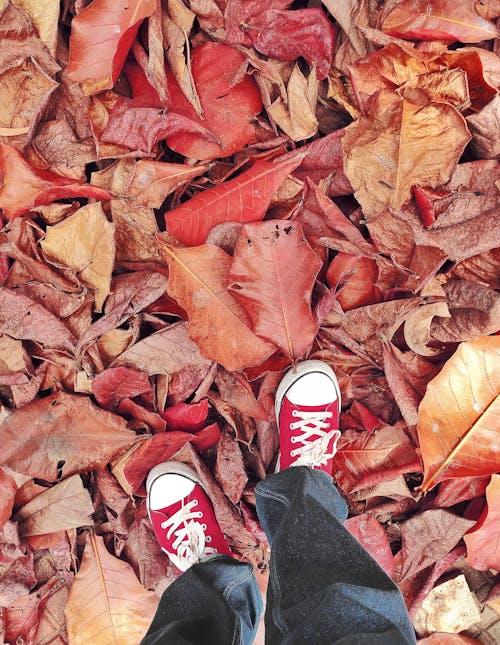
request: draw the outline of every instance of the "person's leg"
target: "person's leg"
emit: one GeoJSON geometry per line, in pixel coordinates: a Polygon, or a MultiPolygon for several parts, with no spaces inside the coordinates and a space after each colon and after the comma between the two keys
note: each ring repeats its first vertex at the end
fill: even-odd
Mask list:
{"type": "Polygon", "coordinates": [[[166,461],[152,470],[146,483],[148,511],[157,539],[165,553],[183,574],[164,592],[152,623],[140,645],[249,645],[253,642],[262,609],[262,598],[251,565],[239,562],[230,557],[230,549],[216,520],[212,507],[193,470],[184,464],[166,461]]]}
{"type": "Polygon", "coordinates": [[[340,394],[335,375],[327,364],[317,361],[305,361],[286,374],[277,390],[276,413],[280,434],[280,462],[281,472],[259,483],[256,488],[257,513],[271,545],[270,577],[267,598],[265,627],[267,644],[321,645],[334,643],[395,645],[415,642],[415,636],[402,597],[397,587],[360,544],[343,526],[348,508],[334,485],[330,474],[339,432],[340,394]]]}

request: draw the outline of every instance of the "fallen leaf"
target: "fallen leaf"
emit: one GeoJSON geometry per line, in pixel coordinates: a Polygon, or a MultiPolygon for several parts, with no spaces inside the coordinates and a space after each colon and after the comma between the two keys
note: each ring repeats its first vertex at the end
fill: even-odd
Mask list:
{"type": "Polygon", "coordinates": [[[337,446],[338,450],[333,461],[333,476],[344,492],[348,493],[362,489],[393,478],[402,473],[416,472],[420,471],[420,463],[414,449],[404,431],[403,425],[400,423],[393,426],[384,425],[373,432],[357,432],[353,430],[348,430],[341,435],[337,446]]]}
{"type": "Polygon", "coordinates": [[[52,94],[58,86],[57,82],[50,77],[33,59],[28,58],[18,64],[6,69],[2,69],[0,73],[0,86],[2,90],[0,97],[0,142],[11,145],[21,151],[31,140],[52,94]]]}
{"type": "Polygon", "coordinates": [[[497,31],[494,25],[480,16],[475,10],[475,0],[466,0],[458,5],[451,0],[403,0],[386,15],[382,23],[382,30],[388,34],[410,40],[433,40],[458,41],[468,43],[473,43],[498,37],[497,31]]]}
{"type": "Polygon", "coordinates": [[[73,475],[40,494],[17,511],[20,521],[20,532],[22,536],[39,535],[67,530],[93,524],[92,517],[94,510],[88,490],[84,487],[80,475],[73,475]]]}
{"type": "Polygon", "coordinates": [[[264,223],[246,224],[241,231],[229,273],[230,285],[229,290],[243,306],[250,316],[255,333],[260,337],[276,345],[294,361],[306,354],[311,347],[318,328],[311,311],[311,293],[321,263],[304,238],[300,224],[270,220],[264,223]]]}
{"type": "Polygon", "coordinates": [[[401,524],[402,554],[402,567],[398,573],[398,581],[415,576],[418,572],[439,561],[456,546],[468,529],[472,527],[474,522],[458,516],[442,509],[431,509],[418,514],[401,524]]]}
{"type": "Polygon", "coordinates": [[[168,430],[180,430],[190,432],[196,432],[202,429],[207,418],[208,412],[208,400],[204,399],[196,403],[192,404],[184,403],[179,403],[166,409],[162,414],[167,423],[168,430]]]}
{"type": "Polygon", "coordinates": [[[228,0],[225,7],[224,14],[224,23],[226,30],[226,41],[229,43],[251,45],[250,37],[244,27],[252,17],[257,16],[262,12],[269,9],[287,9],[292,0],[250,0],[228,0]]]}
{"type": "Polygon", "coordinates": [[[298,155],[285,160],[272,163],[258,160],[252,167],[235,178],[199,193],[177,208],[166,213],[165,220],[168,233],[188,246],[196,246],[204,243],[211,229],[222,222],[248,222],[261,220],[264,216],[273,195],[284,180],[301,162],[302,157],[298,155]]]}
{"type": "Polygon", "coordinates": [[[136,206],[128,200],[120,199],[111,201],[111,216],[115,229],[116,261],[130,262],[151,261],[157,262],[161,259],[161,255],[156,237],[159,231],[154,212],[151,208],[136,206]]]}
{"type": "Polygon", "coordinates": [[[151,393],[151,386],[147,373],[124,367],[113,367],[105,370],[96,376],[92,382],[92,393],[101,407],[112,410],[117,407],[120,401],[125,398],[132,398],[141,394],[151,393]]]}
{"type": "Polygon", "coordinates": [[[238,443],[231,434],[227,432],[222,432],[217,447],[217,458],[215,466],[214,475],[225,494],[229,498],[233,504],[237,504],[241,499],[248,480],[246,473],[241,450],[238,443]]]}
{"type": "Polygon", "coordinates": [[[491,477],[465,477],[463,478],[446,480],[440,483],[437,494],[434,500],[434,505],[442,507],[450,507],[463,501],[472,499],[484,495],[491,477]]]}
{"type": "Polygon", "coordinates": [[[95,0],[92,4],[84,8],[71,22],[70,50],[68,68],[68,74],[72,80],[80,82],[86,94],[93,94],[112,88],[120,72],[143,19],[151,15],[156,9],[156,0],[121,0],[118,4],[112,0],[95,0]]]}
{"type": "Polygon", "coordinates": [[[0,528],[8,521],[11,516],[13,508],[15,496],[18,488],[14,480],[5,469],[0,469],[0,497],[1,501],[0,506],[0,528]]]}
{"type": "Polygon", "coordinates": [[[336,298],[344,311],[379,301],[380,297],[380,291],[376,285],[378,274],[378,268],[374,259],[342,253],[338,253],[329,265],[326,277],[328,285],[336,288],[336,298]]]}
{"type": "Polygon", "coordinates": [[[167,137],[167,145],[180,154],[204,161],[220,157],[226,157],[238,151],[243,146],[253,141],[256,137],[255,129],[251,122],[262,109],[262,101],[255,81],[244,74],[245,57],[233,48],[215,42],[205,42],[192,52],[191,66],[192,74],[203,111],[203,119],[200,118],[171,73],[167,70],[167,75],[171,99],[170,109],[176,113],[182,115],[209,130],[220,143],[210,142],[196,134],[183,133],[167,137]]]}
{"type": "Polygon", "coordinates": [[[104,544],[103,538],[90,533],[87,538],[81,565],[70,592],[65,610],[69,641],[77,645],[91,642],[95,645],[107,645],[112,642],[125,643],[139,642],[145,634],[154,616],[158,600],[154,593],[146,591],[139,582],[130,566],[109,553],[104,544]],[[83,614],[81,608],[86,606],[86,610],[83,614]]]}
{"type": "Polygon", "coordinates": [[[188,324],[183,322],[172,325],[141,340],[130,347],[115,360],[114,365],[127,365],[147,373],[151,376],[158,374],[171,375],[191,366],[199,366],[206,371],[210,365],[210,361],[202,356],[197,346],[187,335],[188,324]]]}
{"type": "Polygon", "coordinates": [[[185,249],[174,249],[165,245],[164,249],[169,268],[169,294],[189,313],[190,321],[187,334],[198,346],[203,356],[218,362],[229,370],[236,370],[259,364],[274,352],[273,346],[261,339],[252,332],[249,317],[234,295],[227,290],[229,272],[232,260],[230,256],[216,246],[206,244],[195,248],[185,249]],[[230,337],[231,343],[225,342],[230,337]]]}
{"type": "Polygon", "coordinates": [[[394,572],[394,559],[386,533],[381,524],[374,518],[366,514],[362,514],[347,519],[344,523],[345,528],[353,535],[383,569],[390,578],[394,572]]]}
{"type": "Polygon", "coordinates": [[[373,97],[368,116],[360,119],[346,128],[342,143],[345,155],[344,166],[346,174],[354,188],[356,198],[360,203],[367,218],[374,218],[388,208],[399,209],[411,199],[413,186],[440,186],[448,181],[470,137],[463,118],[451,105],[426,101],[422,104],[413,102],[408,98],[402,98],[394,92],[388,90],[380,92],[373,97]]]}
{"type": "Polygon", "coordinates": [[[219,367],[215,379],[215,383],[223,401],[235,408],[240,412],[248,415],[254,419],[264,421],[268,420],[268,413],[263,404],[255,397],[251,387],[247,380],[241,375],[229,372],[219,367]]]}
{"type": "Polygon", "coordinates": [[[448,632],[436,632],[427,637],[417,641],[419,645],[479,645],[480,641],[470,637],[458,634],[452,634],[448,632]]]}
{"type": "Polygon", "coordinates": [[[125,450],[138,440],[135,434],[127,428],[125,421],[119,417],[94,406],[87,397],[71,395],[61,392],[38,400],[25,406],[9,415],[0,426],[0,438],[2,445],[1,465],[7,465],[17,472],[50,481],[55,481],[73,474],[104,466],[121,451],[125,450]]]}
{"type": "Polygon", "coordinates": [[[314,67],[307,78],[302,73],[296,63],[288,81],[286,101],[280,97],[267,108],[269,114],[284,132],[295,141],[301,141],[312,137],[317,133],[318,123],[315,112],[317,103],[318,83],[314,67]]]}
{"type": "Polygon", "coordinates": [[[496,136],[492,137],[491,134],[500,130],[500,98],[497,94],[494,99],[483,108],[480,112],[466,117],[469,129],[473,138],[471,144],[472,149],[478,158],[485,159],[500,159],[500,144],[496,136]]]}
{"type": "Polygon", "coordinates": [[[41,241],[42,250],[47,258],[76,270],[81,280],[95,290],[95,309],[101,312],[104,301],[109,293],[115,252],[114,243],[114,236],[115,226],[108,222],[100,203],[93,203],[83,207],[63,221],[51,227],[47,227],[45,239],[41,241]]]}
{"type": "Polygon", "coordinates": [[[308,62],[311,67],[316,67],[319,80],[327,77],[333,58],[335,39],[335,28],[326,16],[322,9],[318,8],[295,10],[282,10],[270,8],[252,17],[245,26],[247,33],[256,49],[267,56],[284,60],[292,61],[301,56],[308,62]]]}
{"type": "Polygon", "coordinates": [[[9,145],[0,144],[0,170],[2,177],[2,183],[0,187],[0,207],[8,220],[23,214],[39,205],[47,204],[57,199],[77,197],[92,197],[96,199],[108,199],[112,196],[107,192],[87,184],[60,176],[48,171],[40,171],[30,166],[20,153],[9,145]]]}
{"type": "Polygon", "coordinates": [[[490,482],[486,488],[486,495],[487,507],[485,511],[471,531],[463,537],[467,547],[467,563],[476,569],[481,570],[492,569],[496,570],[500,569],[499,520],[500,513],[499,506],[500,475],[492,474],[490,482]]]}
{"type": "Polygon", "coordinates": [[[34,643],[33,638],[38,628],[39,616],[39,607],[41,600],[41,596],[40,592],[36,592],[29,595],[19,597],[9,606],[3,608],[3,626],[5,630],[2,635],[7,643],[14,642],[18,639],[22,639],[26,643],[34,643]]]}
{"type": "Polygon", "coordinates": [[[57,39],[59,14],[60,12],[60,3],[56,0],[35,0],[17,0],[16,5],[24,10],[31,18],[37,30],[41,40],[49,51],[55,58],[57,39]]]}
{"type": "Polygon", "coordinates": [[[500,248],[495,248],[484,253],[471,257],[456,264],[452,271],[452,275],[467,280],[473,280],[487,284],[493,289],[500,289],[500,248]]]}
{"type": "Polygon", "coordinates": [[[481,617],[478,604],[467,583],[464,574],[435,587],[424,600],[421,607],[413,618],[413,623],[416,630],[420,635],[426,635],[433,632],[446,632],[457,633],[466,630],[476,623],[480,623],[481,617]]]}
{"type": "Polygon", "coordinates": [[[418,411],[418,433],[424,466],[424,479],[421,489],[425,493],[439,482],[449,478],[486,475],[494,473],[499,469],[500,461],[499,448],[495,439],[498,428],[497,418],[500,399],[500,373],[499,368],[500,338],[495,336],[478,338],[461,344],[456,352],[446,363],[439,374],[428,384],[426,393],[418,411]]]}

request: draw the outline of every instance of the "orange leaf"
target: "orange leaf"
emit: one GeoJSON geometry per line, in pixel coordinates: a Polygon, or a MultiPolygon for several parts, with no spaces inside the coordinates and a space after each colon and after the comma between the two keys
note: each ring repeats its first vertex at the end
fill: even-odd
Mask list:
{"type": "Polygon", "coordinates": [[[204,243],[211,229],[222,222],[248,222],[261,220],[264,216],[273,195],[285,179],[301,162],[303,158],[300,154],[282,161],[272,163],[258,160],[252,167],[235,178],[200,193],[177,208],[166,213],[165,218],[168,232],[186,245],[195,246],[204,243]]]}
{"type": "Polygon", "coordinates": [[[72,80],[81,82],[84,92],[89,95],[112,88],[122,68],[130,48],[135,38],[140,24],[143,19],[153,14],[157,6],[156,0],[95,0],[72,19],[68,70],[68,74],[72,80]]]}
{"type": "Polygon", "coordinates": [[[198,346],[202,355],[218,362],[229,370],[238,370],[259,364],[274,352],[274,347],[257,337],[250,328],[250,320],[244,309],[233,295],[226,290],[232,258],[217,246],[206,244],[195,248],[185,249],[174,249],[165,245],[164,249],[169,267],[169,293],[188,313],[190,320],[188,335],[198,346]]]}
{"type": "Polygon", "coordinates": [[[275,344],[287,354],[293,361],[303,356],[311,347],[319,325],[311,314],[311,294],[316,276],[322,265],[321,261],[311,248],[303,235],[300,224],[287,221],[271,220],[263,223],[249,224],[243,227],[236,247],[229,277],[232,282],[229,290],[245,308],[252,320],[254,330],[257,335],[275,344]]]}
{"type": "Polygon", "coordinates": [[[481,517],[472,531],[463,537],[467,547],[467,562],[476,569],[481,570],[493,569],[500,570],[500,475],[493,474],[490,482],[486,489],[487,508],[483,517],[481,517]]]}
{"type": "Polygon", "coordinates": [[[157,596],[152,592],[146,591],[138,581],[130,565],[112,555],[107,551],[102,537],[90,534],[87,539],[81,566],[75,578],[65,610],[68,632],[68,641],[74,645],[135,645],[140,642],[149,627],[155,613],[158,602],[157,596]]]}
{"type": "Polygon", "coordinates": [[[424,479],[421,490],[426,492],[439,482],[450,478],[488,475],[500,471],[500,445],[498,438],[500,427],[500,336],[478,338],[469,342],[462,343],[437,376],[428,384],[427,391],[419,407],[417,428],[424,467],[424,479]]]}
{"type": "Polygon", "coordinates": [[[448,181],[470,137],[465,120],[455,108],[445,103],[432,102],[427,99],[416,102],[409,98],[401,98],[397,93],[390,90],[382,90],[373,97],[367,117],[363,117],[346,128],[342,143],[345,155],[344,164],[345,173],[353,185],[356,198],[360,203],[368,220],[381,214],[388,208],[399,209],[411,199],[413,186],[429,186],[434,188],[448,181]]]}

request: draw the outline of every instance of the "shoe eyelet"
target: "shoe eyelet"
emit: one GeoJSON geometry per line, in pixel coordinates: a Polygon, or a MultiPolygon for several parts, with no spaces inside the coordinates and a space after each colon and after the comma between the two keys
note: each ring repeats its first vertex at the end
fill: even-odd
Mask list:
{"type": "Polygon", "coordinates": [[[210,536],[206,536],[205,540],[207,543],[211,543],[212,541],[212,537],[210,536]]]}
{"type": "Polygon", "coordinates": [[[297,412],[294,408],[291,413],[292,416],[295,417],[297,416],[297,412]]]}
{"type": "Polygon", "coordinates": [[[292,450],[291,452],[290,450],[290,455],[291,457],[295,457],[297,453],[297,451],[296,450],[292,450]]]}
{"type": "Polygon", "coordinates": [[[291,423],[289,427],[290,427],[290,430],[294,430],[296,429],[296,425],[295,423],[291,423]]]}
{"type": "Polygon", "coordinates": [[[203,513],[202,511],[198,511],[196,514],[196,517],[201,518],[203,517],[203,513]]]}
{"type": "Polygon", "coordinates": [[[207,529],[207,525],[204,523],[201,525],[203,530],[206,531],[207,529]]]}
{"type": "Polygon", "coordinates": [[[193,500],[191,500],[193,507],[198,505],[198,501],[195,497],[193,500]]]}
{"type": "Polygon", "coordinates": [[[297,437],[293,436],[290,439],[291,443],[296,443],[298,439],[297,437]]]}

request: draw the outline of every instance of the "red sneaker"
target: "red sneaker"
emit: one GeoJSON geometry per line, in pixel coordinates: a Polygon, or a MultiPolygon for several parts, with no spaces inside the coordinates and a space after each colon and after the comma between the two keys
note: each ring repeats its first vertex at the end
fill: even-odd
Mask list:
{"type": "Polygon", "coordinates": [[[232,555],[228,544],[216,519],[213,508],[194,470],[185,464],[169,460],[156,466],[150,472],[146,480],[147,499],[147,509],[157,539],[162,549],[180,571],[184,571],[194,564],[207,557],[217,554],[232,555]]]}
{"type": "Polygon", "coordinates": [[[276,415],[280,436],[280,455],[276,470],[282,470],[291,466],[305,465],[332,474],[332,460],[336,452],[336,447],[339,436],[340,391],[334,372],[325,362],[314,360],[300,362],[295,369],[289,370],[282,380],[277,390],[275,404],[276,415]]]}

